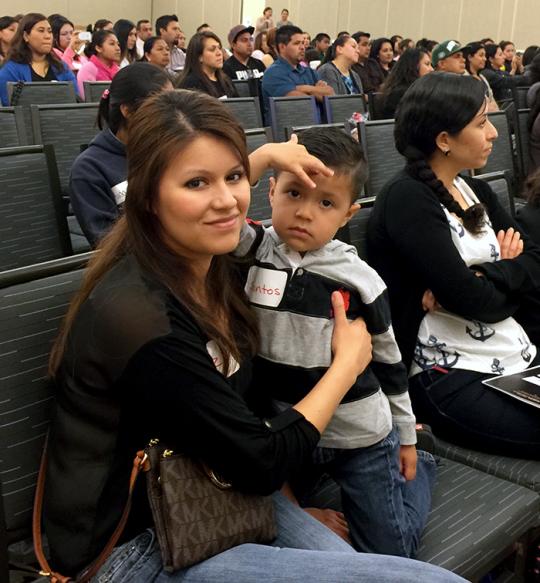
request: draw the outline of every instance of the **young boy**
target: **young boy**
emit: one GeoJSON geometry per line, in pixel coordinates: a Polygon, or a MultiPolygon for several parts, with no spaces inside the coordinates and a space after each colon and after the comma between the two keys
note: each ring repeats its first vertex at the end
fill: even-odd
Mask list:
{"type": "Polygon", "coordinates": [[[385,285],[377,273],[358,257],[355,248],[333,238],[339,228],[345,225],[361,206],[355,203],[366,177],[366,166],[359,144],[339,128],[314,128],[301,133],[298,140],[308,151],[334,170],[333,177],[311,176],[317,188],[306,187],[292,174],[283,171],[271,184],[272,227],[265,230],[259,225],[246,225],[236,255],[250,254],[255,258],[247,277],[246,291],[259,321],[261,342],[257,365],[256,383],[273,398],[274,406],[281,410],[301,400],[330,366],[333,325],[330,297],[337,289],[343,294],[348,319],[363,317],[372,336],[373,359],[369,367],[357,379],[337,409],[314,453],[314,461],[333,477],[341,488],[343,508],[353,545],[357,550],[410,557],[414,554],[430,508],[435,465],[432,455],[419,451],[417,461],[415,422],[408,393],[407,375],[392,329],[385,285]]]}

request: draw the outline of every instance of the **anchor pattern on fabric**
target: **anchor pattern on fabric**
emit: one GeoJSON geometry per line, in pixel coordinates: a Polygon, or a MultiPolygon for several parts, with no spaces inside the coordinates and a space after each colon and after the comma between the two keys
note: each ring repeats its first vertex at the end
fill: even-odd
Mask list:
{"type": "Polygon", "coordinates": [[[439,342],[435,336],[430,335],[426,345],[418,340],[415,348],[414,361],[424,370],[430,369],[434,366],[440,366],[446,368],[450,368],[456,365],[460,357],[460,354],[454,351],[450,351],[446,350],[447,345],[443,342],[439,342]],[[432,356],[426,355],[425,351],[435,351],[436,354],[432,356]]]}
{"type": "Polygon", "coordinates": [[[490,248],[490,257],[494,260],[492,261],[496,261],[499,259],[500,255],[495,245],[493,244],[489,244],[490,248]]]}
{"type": "Polygon", "coordinates": [[[457,223],[449,222],[450,227],[460,238],[464,237],[465,233],[465,229],[461,223],[457,223]]]}
{"type": "Polygon", "coordinates": [[[483,323],[475,320],[470,320],[472,327],[466,325],[466,333],[473,339],[482,342],[484,342],[490,338],[495,335],[495,330],[491,328],[483,323]]]}
{"type": "Polygon", "coordinates": [[[495,358],[494,358],[491,365],[491,369],[493,373],[499,374],[503,374],[505,370],[504,366],[502,366],[499,359],[495,358]]]}
{"type": "Polygon", "coordinates": [[[527,339],[523,340],[519,337],[519,342],[523,347],[521,351],[521,355],[523,359],[527,363],[531,361],[532,356],[529,350],[531,345],[528,341],[527,339]]]}

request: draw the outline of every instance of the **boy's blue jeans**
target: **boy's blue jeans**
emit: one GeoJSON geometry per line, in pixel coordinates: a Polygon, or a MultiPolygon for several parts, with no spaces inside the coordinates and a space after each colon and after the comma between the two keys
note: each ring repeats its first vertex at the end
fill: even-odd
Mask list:
{"type": "Polygon", "coordinates": [[[163,570],[159,548],[153,530],[148,530],[116,549],[96,577],[92,579],[92,583],[276,583],[304,581],[317,583],[466,583],[461,577],[433,565],[403,558],[358,553],[335,534],[277,492],[274,496],[278,537],[272,546],[250,544],[240,545],[213,557],[201,563],[174,573],[168,573],[163,570]]]}
{"type": "Polygon", "coordinates": [[[431,494],[435,479],[436,463],[431,454],[418,450],[416,479],[407,482],[400,472],[399,461],[399,436],[394,428],[387,437],[370,447],[353,449],[339,449],[317,448],[314,453],[314,459],[341,487],[343,511],[349,524],[350,534],[354,547],[359,551],[409,557],[414,556],[431,507],[431,494]]]}

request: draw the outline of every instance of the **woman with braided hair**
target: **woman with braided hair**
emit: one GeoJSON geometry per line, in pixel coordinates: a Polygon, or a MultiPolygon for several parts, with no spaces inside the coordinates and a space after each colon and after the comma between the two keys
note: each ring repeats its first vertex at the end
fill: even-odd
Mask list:
{"type": "Polygon", "coordinates": [[[484,85],[473,78],[447,73],[433,73],[416,81],[401,99],[395,126],[396,147],[406,160],[405,170],[388,182],[377,198],[368,228],[368,253],[370,262],[384,279],[388,287],[395,333],[405,362],[410,368],[410,392],[416,415],[432,425],[435,433],[453,442],[504,455],[540,459],[540,410],[485,386],[481,381],[499,374],[517,373],[540,363],[536,347],[540,298],[540,247],[519,232],[518,224],[504,211],[487,182],[459,176],[465,169],[480,169],[485,165],[497,134],[487,115],[488,103],[484,85]]]}

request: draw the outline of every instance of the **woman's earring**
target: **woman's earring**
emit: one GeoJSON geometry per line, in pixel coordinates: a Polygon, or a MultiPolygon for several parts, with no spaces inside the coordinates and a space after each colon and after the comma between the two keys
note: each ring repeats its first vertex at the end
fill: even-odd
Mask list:
{"type": "Polygon", "coordinates": [[[450,153],[450,150],[445,150],[444,153],[445,157],[448,157],[450,153]]]}

